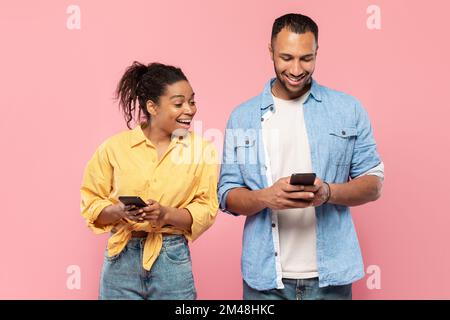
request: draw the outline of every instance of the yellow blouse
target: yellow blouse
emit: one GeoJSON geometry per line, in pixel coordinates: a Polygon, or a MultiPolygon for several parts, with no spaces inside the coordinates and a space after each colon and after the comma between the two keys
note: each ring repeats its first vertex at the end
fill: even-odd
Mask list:
{"type": "Polygon", "coordinates": [[[184,234],[190,242],[197,238],[213,224],[218,210],[217,190],[218,168],[218,160],[217,151],[213,145],[190,131],[185,137],[173,138],[165,154],[158,160],[157,150],[138,125],[132,130],[122,132],[108,139],[98,148],[86,167],[81,188],[81,214],[86,219],[88,227],[96,234],[108,232],[114,229],[118,231],[111,235],[108,242],[108,253],[110,257],[119,254],[124,248],[131,237],[131,231],[149,231],[145,244],[142,264],[145,269],[149,270],[158,256],[162,246],[162,233],[184,234]],[[103,227],[98,227],[93,224],[102,210],[107,206],[118,203],[118,199],[120,195],[139,196],[144,200],[152,199],[158,201],[161,205],[179,208],[185,208],[191,213],[193,220],[190,233],[174,227],[153,227],[148,221],[138,222],[125,219],[114,225],[103,227]]]}

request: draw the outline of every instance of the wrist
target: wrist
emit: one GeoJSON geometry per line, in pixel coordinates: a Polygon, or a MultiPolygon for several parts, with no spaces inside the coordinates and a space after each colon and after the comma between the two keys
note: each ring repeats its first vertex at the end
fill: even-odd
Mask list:
{"type": "Polygon", "coordinates": [[[167,207],[165,206],[161,206],[161,219],[162,225],[171,224],[172,210],[170,210],[174,208],[167,207]]]}
{"type": "Polygon", "coordinates": [[[117,206],[118,205],[110,205],[106,207],[105,207],[100,213],[95,222],[95,224],[101,226],[110,225],[114,225],[122,219],[122,216],[120,215],[120,211],[117,206]]]}
{"type": "Polygon", "coordinates": [[[109,207],[109,216],[114,220],[111,224],[115,224],[125,217],[125,212],[124,208],[119,205],[121,204],[117,204],[109,207]]]}
{"type": "Polygon", "coordinates": [[[257,190],[255,190],[254,193],[256,199],[255,200],[259,203],[263,204],[264,208],[270,207],[269,206],[269,204],[267,200],[267,195],[270,188],[271,187],[263,189],[257,190]]]}
{"type": "Polygon", "coordinates": [[[327,190],[326,197],[325,196],[325,201],[322,203],[325,204],[329,202],[331,198],[331,188],[330,184],[324,181],[323,184],[326,185],[325,189],[327,190]]]}
{"type": "Polygon", "coordinates": [[[271,209],[271,203],[270,199],[271,189],[273,187],[269,187],[264,189],[259,190],[255,190],[256,199],[257,203],[263,204],[261,205],[264,206],[257,211],[267,208],[271,209]]]}

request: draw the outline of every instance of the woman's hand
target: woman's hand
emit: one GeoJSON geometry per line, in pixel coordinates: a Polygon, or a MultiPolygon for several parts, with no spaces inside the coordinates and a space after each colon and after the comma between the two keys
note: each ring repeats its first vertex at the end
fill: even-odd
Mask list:
{"type": "Polygon", "coordinates": [[[130,209],[129,205],[128,207],[123,204],[124,203],[119,202],[119,203],[105,207],[101,212],[95,222],[95,226],[101,227],[109,225],[113,225],[120,221],[123,218],[125,218],[129,216],[130,209]]]}
{"type": "Polygon", "coordinates": [[[150,199],[146,202],[148,206],[141,208],[135,208],[133,205],[126,214],[126,218],[131,219],[129,220],[140,222],[149,221],[152,225],[156,225],[163,226],[167,223],[167,216],[168,208],[160,205],[157,201],[150,199]]]}
{"type": "Polygon", "coordinates": [[[134,207],[131,211],[127,211],[127,218],[138,223],[141,222],[147,221],[154,227],[162,227],[169,225],[186,231],[191,233],[191,226],[193,222],[193,218],[188,210],[184,208],[175,208],[163,206],[155,200],[149,199],[147,202],[147,207],[135,209],[134,207]]]}

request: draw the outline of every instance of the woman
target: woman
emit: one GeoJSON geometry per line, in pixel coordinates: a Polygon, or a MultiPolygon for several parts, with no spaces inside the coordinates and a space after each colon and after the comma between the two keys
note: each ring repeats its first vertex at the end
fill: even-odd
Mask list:
{"type": "Polygon", "coordinates": [[[116,93],[128,127],[132,121],[138,122],[134,129],[119,133],[108,139],[98,148],[86,167],[81,190],[81,211],[89,227],[97,234],[111,232],[104,260],[100,283],[100,299],[196,299],[196,294],[187,239],[194,240],[214,223],[218,205],[216,193],[217,179],[217,152],[212,145],[188,130],[197,109],[194,100],[194,93],[186,77],[179,68],[157,63],[146,65],[134,62],[126,71],[119,83],[116,93]],[[124,205],[118,200],[119,196],[140,196],[147,204],[143,209],[124,205]]]}

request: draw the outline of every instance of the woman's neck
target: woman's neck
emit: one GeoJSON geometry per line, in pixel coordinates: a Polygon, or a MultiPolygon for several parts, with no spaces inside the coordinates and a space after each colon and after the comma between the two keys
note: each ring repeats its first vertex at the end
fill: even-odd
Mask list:
{"type": "Polygon", "coordinates": [[[154,145],[158,145],[170,143],[171,139],[171,137],[164,131],[154,125],[153,126],[151,123],[144,128],[143,127],[143,131],[145,135],[154,145]]]}

